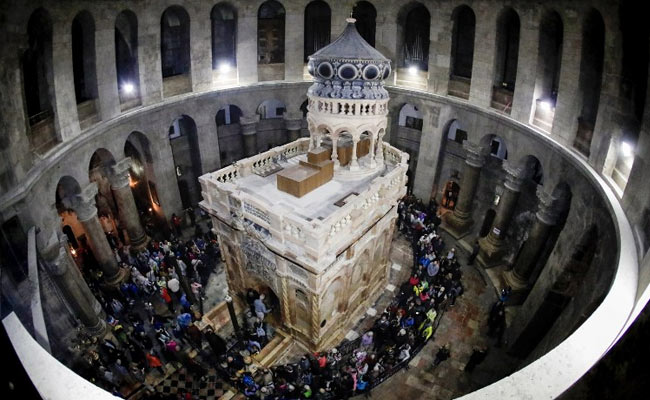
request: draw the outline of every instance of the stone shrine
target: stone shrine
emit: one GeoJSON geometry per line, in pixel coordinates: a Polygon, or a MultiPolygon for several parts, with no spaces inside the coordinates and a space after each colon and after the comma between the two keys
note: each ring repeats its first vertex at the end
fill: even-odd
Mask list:
{"type": "Polygon", "coordinates": [[[310,136],[245,159],[200,178],[204,200],[200,204],[210,215],[225,259],[228,284],[231,294],[244,296],[249,287],[267,295],[275,314],[270,319],[314,351],[329,347],[375,301],[386,284],[389,269],[388,256],[397,217],[397,201],[406,194],[408,155],[381,141],[386,128],[389,97],[383,82],[390,74],[390,61],[361,38],[351,17],[342,35],[335,41],[309,57],[308,70],[315,80],[308,92],[308,123],[310,136]]]}

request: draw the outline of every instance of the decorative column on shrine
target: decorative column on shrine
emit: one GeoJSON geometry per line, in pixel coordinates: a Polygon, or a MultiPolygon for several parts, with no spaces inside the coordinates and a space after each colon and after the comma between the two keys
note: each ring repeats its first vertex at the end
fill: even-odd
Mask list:
{"type": "Polygon", "coordinates": [[[493,267],[500,263],[505,250],[505,238],[511,222],[520,194],[521,186],[523,182],[523,175],[524,169],[520,167],[515,167],[505,160],[502,165],[506,172],[506,177],[504,185],[504,190],[499,202],[495,218],[492,226],[487,236],[479,240],[480,247],[477,261],[485,268],[493,267]]]}
{"type": "Polygon", "coordinates": [[[529,232],[528,237],[521,250],[513,268],[503,273],[503,277],[504,285],[512,288],[511,304],[522,304],[526,296],[534,283],[531,280],[535,267],[538,263],[538,258],[548,239],[553,226],[557,223],[558,211],[553,197],[545,192],[539,185],[537,191],[537,196],[539,200],[536,217],[529,232]]]}
{"type": "Polygon", "coordinates": [[[480,174],[485,161],[484,148],[472,142],[465,141],[463,146],[466,151],[466,158],[463,169],[458,200],[453,213],[445,214],[444,223],[444,227],[455,239],[459,239],[468,234],[474,223],[472,216],[473,207],[473,203],[478,186],[480,174]]]}
{"type": "Polygon", "coordinates": [[[95,197],[98,191],[96,183],[92,182],[85,187],[75,198],[73,208],[89,239],[90,245],[94,256],[98,262],[103,274],[103,278],[105,283],[111,286],[117,286],[125,279],[128,274],[124,270],[120,268],[102,227],[97,215],[97,208],[95,202],[95,197]]]}
{"type": "Polygon", "coordinates": [[[146,234],[142,225],[132,192],[130,185],[129,169],[131,165],[131,159],[127,157],[123,159],[111,166],[111,175],[109,179],[111,183],[111,188],[118,208],[120,223],[121,226],[126,228],[130,243],[132,249],[142,249],[147,245],[149,238],[146,234]]]}

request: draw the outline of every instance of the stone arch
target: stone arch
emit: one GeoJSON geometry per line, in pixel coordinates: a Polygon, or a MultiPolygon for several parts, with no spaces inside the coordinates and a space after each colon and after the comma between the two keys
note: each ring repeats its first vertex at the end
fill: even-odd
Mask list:
{"type": "Polygon", "coordinates": [[[259,114],[261,120],[270,119],[276,119],[283,118],[283,115],[286,110],[286,105],[282,100],[274,99],[269,99],[263,101],[257,108],[257,114],[259,114]]]}
{"type": "Polygon", "coordinates": [[[410,68],[412,74],[418,71],[428,71],[429,47],[431,16],[427,7],[423,4],[419,2],[413,1],[401,7],[397,19],[397,30],[398,50],[400,54],[398,58],[398,67],[410,68]]]}
{"type": "Polygon", "coordinates": [[[494,134],[490,134],[483,136],[480,140],[480,145],[488,149],[490,155],[496,158],[503,160],[507,160],[508,156],[508,151],[507,147],[506,142],[503,138],[494,134]]]}
{"type": "Polygon", "coordinates": [[[401,108],[399,114],[398,125],[400,126],[422,131],[423,120],[423,116],[421,112],[417,106],[409,103],[405,103],[401,108]]]}
{"type": "Polygon", "coordinates": [[[236,55],[237,31],[237,24],[238,20],[237,9],[231,4],[227,2],[219,2],[211,9],[211,32],[212,66],[213,70],[219,70],[221,74],[228,72],[237,65],[236,55]]]}
{"type": "Polygon", "coordinates": [[[464,126],[461,121],[457,119],[454,119],[449,122],[445,131],[446,132],[445,136],[448,140],[453,141],[462,145],[464,141],[468,139],[467,131],[463,130],[464,126]]]}
{"type": "Polygon", "coordinates": [[[345,290],[345,286],[341,277],[339,276],[332,281],[324,292],[321,302],[321,320],[326,320],[331,321],[333,315],[344,312],[346,307],[345,300],[345,296],[343,296],[343,290],[345,290]]]}
{"type": "Polygon", "coordinates": [[[529,154],[521,157],[517,165],[525,170],[524,175],[526,179],[529,179],[538,185],[544,185],[544,169],[542,164],[536,156],[529,154]]]}
{"type": "Polygon", "coordinates": [[[165,9],[161,17],[161,53],[162,75],[163,79],[179,75],[190,75],[190,17],[185,8],[177,5],[173,5],[165,9]]]}
{"type": "Polygon", "coordinates": [[[135,100],[139,99],[140,93],[139,74],[138,51],[138,22],[136,14],[130,10],[123,10],[117,16],[115,20],[115,49],[117,82],[120,104],[131,103],[135,100]]]}
{"type": "Polygon", "coordinates": [[[98,190],[96,197],[96,204],[99,216],[106,217],[117,216],[118,211],[112,194],[110,181],[109,177],[111,173],[109,170],[110,166],[115,164],[116,161],[111,151],[104,148],[98,148],[92,155],[88,164],[88,177],[90,182],[96,183],[98,190]]]}
{"type": "MultiPolygon", "coordinates": [[[[96,68],[95,41],[95,22],[93,17],[89,11],[83,10],[76,15],[72,22],[71,30],[73,71],[76,102],[78,104],[92,101],[98,97],[98,92],[96,68]]],[[[96,107],[93,103],[92,107],[88,107],[88,114],[96,114],[96,107]]],[[[86,118],[85,112],[81,112],[78,119],[82,120],[86,118]]]]}
{"type": "Polygon", "coordinates": [[[136,206],[139,212],[147,221],[142,221],[147,225],[151,223],[156,225],[161,229],[166,229],[165,216],[158,195],[153,156],[152,155],[150,142],[146,135],[138,131],[133,131],[127,138],[124,144],[124,156],[131,158],[132,162],[129,173],[133,183],[131,187],[136,206]]]}
{"type": "Polygon", "coordinates": [[[172,148],[172,152],[178,186],[182,203],[184,209],[196,205],[201,198],[201,190],[198,181],[198,177],[202,175],[202,167],[200,150],[198,140],[198,133],[195,121],[189,115],[183,114],[175,118],[169,128],[169,140],[172,148]]]}
{"type": "Polygon", "coordinates": [[[331,10],[329,5],[323,0],[314,0],[307,5],[304,12],[304,46],[303,59],[306,64],[308,57],[323,47],[330,43],[331,25],[331,10]]]}
{"type": "Polygon", "coordinates": [[[223,167],[241,159],[244,155],[244,149],[243,136],[241,131],[240,120],[242,116],[242,111],[237,105],[227,104],[219,109],[215,116],[215,123],[217,127],[221,165],[223,167]]]}
{"type": "Polygon", "coordinates": [[[280,2],[273,0],[268,0],[260,5],[257,16],[258,20],[257,52],[258,56],[258,64],[273,64],[284,63],[285,43],[285,18],[286,12],[284,7],[280,2]]]}
{"type": "Polygon", "coordinates": [[[355,25],[361,37],[372,46],[375,47],[376,24],[377,12],[375,6],[371,3],[367,1],[359,1],[353,6],[352,17],[356,19],[355,25]]]}

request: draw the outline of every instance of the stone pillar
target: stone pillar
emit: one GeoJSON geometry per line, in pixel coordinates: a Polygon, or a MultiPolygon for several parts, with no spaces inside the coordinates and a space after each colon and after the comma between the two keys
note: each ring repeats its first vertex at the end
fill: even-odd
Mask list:
{"type": "Polygon", "coordinates": [[[378,135],[377,143],[377,147],[375,151],[376,154],[375,159],[381,164],[383,164],[384,159],[383,148],[383,138],[385,134],[385,130],[381,129],[378,135]]]}
{"type": "Polygon", "coordinates": [[[243,116],[240,117],[240,122],[241,132],[243,136],[244,151],[246,158],[257,154],[257,124],[260,119],[260,115],[256,115],[251,117],[243,116]]]}
{"type": "Polygon", "coordinates": [[[74,261],[69,253],[67,245],[67,240],[62,236],[58,242],[42,253],[44,259],[49,270],[67,302],[81,322],[86,330],[91,335],[100,337],[105,333],[106,327],[104,320],[97,315],[101,311],[101,307],[97,307],[99,304],[92,294],[86,283],[81,276],[74,261]]]}
{"type": "Polygon", "coordinates": [[[448,89],[450,69],[452,34],[453,29],[452,24],[452,10],[449,3],[442,3],[431,10],[430,39],[428,69],[428,91],[440,95],[447,95],[448,89]]]}
{"type": "Polygon", "coordinates": [[[212,85],[211,31],[210,4],[199,2],[195,4],[196,10],[189,9],[191,19],[190,30],[190,55],[192,92],[210,90],[212,85]]]}
{"type": "Polygon", "coordinates": [[[513,96],[512,117],[518,121],[525,124],[529,124],[531,120],[534,99],[536,78],[537,73],[542,74],[543,70],[538,71],[538,67],[539,27],[538,16],[529,10],[528,12],[522,12],[520,34],[516,81],[515,90],[513,96]]]}
{"type": "Polygon", "coordinates": [[[511,299],[511,304],[522,304],[525,298],[533,284],[531,280],[535,267],[538,263],[538,258],[547,241],[552,228],[557,223],[557,212],[553,197],[545,192],[539,185],[537,189],[537,194],[539,201],[538,210],[532,226],[529,231],[528,238],[524,244],[512,270],[504,272],[503,277],[504,286],[510,286],[513,292],[511,299]]]}
{"type": "Polygon", "coordinates": [[[468,234],[474,222],[472,218],[473,203],[478,186],[480,174],[485,161],[484,149],[479,145],[466,140],[463,145],[466,151],[467,155],[463,168],[462,177],[460,184],[460,190],[458,200],[453,213],[444,214],[445,230],[452,235],[455,239],[459,239],[468,234]]]}
{"type": "Polygon", "coordinates": [[[334,167],[335,169],[340,167],[340,163],[338,159],[337,146],[338,139],[338,135],[331,134],[331,138],[332,142],[332,147],[331,160],[333,161],[334,167]]]}
{"type": "Polygon", "coordinates": [[[564,38],[562,48],[562,56],[558,92],[552,131],[552,136],[561,143],[568,147],[572,147],[578,130],[578,117],[581,113],[582,100],[580,96],[579,83],[580,73],[582,40],[583,18],[577,14],[575,10],[567,10],[564,16],[564,38]]]}
{"type": "Polygon", "coordinates": [[[480,265],[486,268],[498,265],[504,252],[505,240],[505,236],[508,229],[519,198],[522,181],[523,169],[515,167],[506,161],[504,161],[504,168],[506,172],[506,180],[504,186],[504,190],[499,203],[494,222],[487,236],[479,240],[480,249],[477,259],[480,265]]]}
{"type": "Polygon", "coordinates": [[[358,137],[354,136],[352,137],[353,141],[353,145],[352,148],[351,159],[349,165],[349,169],[350,171],[354,171],[359,170],[359,165],[357,159],[357,146],[359,139],[358,137]]]}
{"type": "Polygon", "coordinates": [[[292,142],[300,138],[300,132],[302,125],[303,118],[302,117],[302,112],[285,112],[283,117],[285,121],[285,127],[287,131],[287,142],[292,142]]]}
{"type": "Polygon", "coordinates": [[[435,180],[435,174],[441,159],[440,156],[440,151],[442,144],[446,139],[439,126],[441,108],[437,106],[422,106],[421,110],[423,117],[423,128],[419,145],[417,164],[414,176],[413,183],[409,182],[415,196],[426,201],[431,197],[432,191],[432,184],[435,180]]]}
{"type": "Polygon", "coordinates": [[[303,56],[304,50],[304,4],[299,2],[297,7],[288,5],[287,10],[285,24],[285,81],[303,81],[304,60],[303,56]]]}
{"type": "Polygon", "coordinates": [[[239,7],[239,11],[237,21],[237,36],[236,53],[239,84],[248,84],[258,82],[257,61],[257,3],[251,4],[244,7],[239,7]]]}
{"type": "Polygon", "coordinates": [[[98,19],[95,35],[95,45],[96,61],[97,77],[99,112],[101,120],[106,121],[118,115],[121,111],[118,90],[118,80],[115,59],[116,59],[115,46],[115,31],[114,20],[110,19],[104,20],[98,19]]]}
{"type": "Polygon", "coordinates": [[[71,34],[71,25],[58,20],[53,22],[52,65],[53,86],[54,96],[53,106],[55,127],[59,141],[64,141],[79,134],[80,128],[78,117],[73,72],[71,34]]]}
{"type": "Polygon", "coordinates": [[[138,62],[139,72],[140,94],[143,106],[157,103],[163,100],[162,79],[161,50],[161,38],[160,21],[162,10],[158,13],[150,12],[144,5],[138,14],[138,62]]]}
{"type": "Polygon", "coordinates": [[[476,18],[475,35],[476,41],[475,41],[469,101],[471,104],[483,107],[490,107],[492,95],[494,76],[494,65],[496,49],[496,25],[497,15],[499,10],[488,3],[482,2],[475,5],[474,11],[479,18],[476,18]]]}
{"type": "Polygon", "coordinates": [[[130,244],[133,249],[140,249],[145,247],[149,240],[142,226],[139,215],[129,183],[129,169],[131,165],[131,159],[127,157],[118,162],[110,168],[112,173],[109,178],[111,182],[111,188],[117,204],[120,220],[120,225],[126,228],[129,238],[130,244]]]}
{"type": "Polygon", "coordinates": [[[371,136],[369,152],[370,161],[369,164],[370,168],[375,168],[377,164],[376,165],[375,156],[375,144],[377,140],[377,134],[373,133],[371,136]]]}
{"type": "Polygon", "coordinates": [[[86,186],[79,195],[76,196],[73,206],[77,216],[89,238],[89,242],[94,255],[102,270],[104,280],[108,285],[115,286],[122,282],[126,275],[119,266],[112,250],[109,244],[104,231],[97,216],[97,209],[95,203],[95,197],[98,191],[97,185],[93,182],[86,186]]]}
{"type": "MultiPolygon", "coordinates": [[[[0,157],[7,163],[2,166],[3,187],[10,187],[19,184],[32,166],[32,153],[30,149],[30,142],[25,130],[30,130],[23,98],[22,75],[20,55],[24,53],[26,47],[18,47],[19,43],[28,41],[25,37],[19,39],[18,30],[10,35],[14,36],[9,43],[3,43],[5,50],[3,54],[3,60],[0,64],[0,76],[4,77],[0,82],[0,102],[3,106],[3,111],[0,115],[0,126],[4,127],[0,143],[0,157]]],[[[7,27],[5,33],[8,37],[10,34],[7,27]]]]}

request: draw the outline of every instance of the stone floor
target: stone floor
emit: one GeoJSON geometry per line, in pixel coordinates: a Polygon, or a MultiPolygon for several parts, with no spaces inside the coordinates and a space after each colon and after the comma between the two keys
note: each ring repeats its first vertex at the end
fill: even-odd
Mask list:
{"type": "MultiPolygon", "coordinates": [[[[506,376],[514,370],[519,361],[506,355],[504,351],[507,344],[502,347],[495,347],[495,340],[487,337],[487,319],[490,308],[497,298],[494,288],[479,271],[477,266],[468,266],[466,261],[469,254],[450,237],[442,233],[448,248],[455,245],[462,267],[462,281],[466,292],[443,314],[433,339],[425,347],[410,363],[411,369],[401,371],[373,390],[371,395],[375,399],[395,399],[397,390],[400,398],[415,399],[451,399],[473,391],[506,376]],[[475,347],[488,346],[487,358],[470,373],[465,373],[463,369],[475,347]],[[437,350],[448,343],[452,356],[434,369],[431,364],[437,350]]],[[[411,268],[412,258],[409,244],[401,235],[394,240],[391,252],[391,268],[389,282],[379,298],[354,325],[346,334],[347,339],[353,339],[368,330],[374,322],[377,315],[388,305],[399,285],[408,278],[411,268]]],[[[208,310],[223,299],[227,290],[223,269],[221,265],[210,278],[205,288],[204,310],[208,310]]],[[[198,398],[207,400],[216,399],[224,392],[217,378],[210,374],[207,379],[208,383],[187,384],[198,398]],[[200,390],[208,388],[214,390],[200,390]]],[[[179,381],[185,370],[175,372],[157,385],[156,391],[164,393],[170,390],[169,382],[179,381]]],[[[298,346],[284,353],[277,362],[294,361],[305,350],[298,346]]]]}

